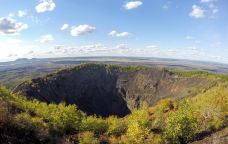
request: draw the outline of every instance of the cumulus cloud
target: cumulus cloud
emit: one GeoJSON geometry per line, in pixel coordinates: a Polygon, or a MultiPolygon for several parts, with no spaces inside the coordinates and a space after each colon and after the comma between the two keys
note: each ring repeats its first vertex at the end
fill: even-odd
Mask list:
{"type": "Polygon", "coordinates": [[[42,36],[41,36],[39,40],[37,40],[38,42],[43,43],[48,43],[54,40],[54,37],[50,34],[42,36]]]}
{"type": "Polygon", "coordinates": [[[27,15],[27,12],[24,10],[19,10],[18,13],[18,17],[23,17],[27,15]]]}
{"type": "Polygon", "coordinates": [[[189,16],[196,18],[203,18],[205,15],[204,16],[205,10],[203,10],[200,6],[194,5],[192,7],[192,10],[189,14],[189,16]]]}
{"type": "Polygon", "coordinates": [[[69,26],[68,24],[63,24],[63,26],[61,28],[62,31],[67,29],[69,26]]]}
{"type": "Polygon", "coordinates": [[[71,31],[71,35],[74,36],[80,36],[94,32],[96,29],[97,28],[86,24],[82,25],[72,27],[71,31]]]}
{"type": "Polygon", "coordinates": [[[40,0],[40,2],[35,8],[37,12],[38,13],[42,13],[48,11],[53,11],[54,10],[56,6],[54,2],[52,1],[54,0],[40,0]]]}
{"type": "Polygon", "coordinates": [[[125,9],[129,10],[137,8],[143,4],[141,1],[129,1],[131,2],[127,2],[124,7],[125,7],[125,9]]]}
{"type": "Polygon", "coordinates": [[[19,32],[23,30],[28,28],[28,25],[21,22],[17,22],[13,19],[8,17],[2,17],[4,18],[0,18],[0,34],[4,34],[8,35],[19,34],[19,32]]]}
{"type": "Polygon", "coordinates": [[[219,12],[219,8],[215,5],[215,2],[218,0],[201,0],[201,3],[206,4],[210,10],[211,11],[211,15],[210,18],[214,18],[217,13],[219,12]]]}
{"type": "Polygon", "coordinates": [[[118,32],[114,30],[112,31],[107,35],[111,36],[115,37],[113,36],[120,37],[126,37],[130,35],[130,33],[128,32],[118,32]]]}

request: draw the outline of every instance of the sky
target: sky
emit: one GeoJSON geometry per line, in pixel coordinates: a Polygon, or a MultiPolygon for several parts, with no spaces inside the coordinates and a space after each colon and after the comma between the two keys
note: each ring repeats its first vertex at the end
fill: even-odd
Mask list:
{"type": "Polygon", "coordinates": [[[0,0],[0,61],[9,61],[21,58],[42,58],[65,57],[98,56],[121,56],[144,57],[153,57],[183,59],[210,61],[224,63],[228,63],[228,0],[28,0],[0,0]]]}

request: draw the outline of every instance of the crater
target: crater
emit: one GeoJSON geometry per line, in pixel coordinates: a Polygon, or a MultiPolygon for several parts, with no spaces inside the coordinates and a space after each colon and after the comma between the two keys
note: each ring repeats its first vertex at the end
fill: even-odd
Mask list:
{"type": "Polygon", "coordinates": [[[13,91],[13,93],[23,95],[30,99],[35,99],[49,103],[59,103],[64,102],[67,104],[76,104],[79,109],[90,115],[96,115],[104,117],[115,115],[119,117],[125,116],[135,109],[136,109],[145,102],[152,106],[153,105],[160,100],[165,98],[176,99],[180,99],[188,96],[192,96],[213,84],[213,81],[202,77],[181,77],[170,73],[169,71],[157,68],[121,66],[96,64],[84,64],[86,65],[81,65],[71,68],[62,70],[56,73],[51,74],[44,77],[33,79],[30,81],[25,82],[17,86],[13,91]]]}

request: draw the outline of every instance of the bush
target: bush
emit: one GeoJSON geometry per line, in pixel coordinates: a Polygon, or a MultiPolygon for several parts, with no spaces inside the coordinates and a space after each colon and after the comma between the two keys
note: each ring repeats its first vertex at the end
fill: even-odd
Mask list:
{"type": "Polygon", "coordinates": [[[191,99],[191,102],[195,110],[196,116],[197,114],[197,119],[200,124],[200,130],[203,131],[211,131],[216,130],[222,127],[227,123],[227,119],[226,118],[228,115],[227,111],[228,111],[227,105],[228,101],[228,91],[226,88],[225,90],[223,86],[219,86],[212,88],[206,92],[199,95],[191,99]]]}
{"type": "Polygon", "coordinates": [[[79,143],[82,144],[99,144],[99,140],[98,139],[94,137],[94,133],[92,132],[87,131],[87,132],[80,133],[78,139],[79,139],[79,143]]]}
{"type": "Polygon", "coordinates": [[[155,144],[164,144],[165,142],[163,140],[161,135],[159,134],[150,133],[145,141],[145,144],[152,144],[150,143],[155,144]]]}
{"type": "Polygon", "coordinates": [[[127,117],[128,127],[126,134],[121,138],[124,143],[128,143],[139,144],[144,143],[145,138],[147,137],[150,131],[149,128],[149,118],[148,107],[146,106],[140,109],[135,111],[130,115],[127,117]]]}
{"type": "Polygon", "coordinates": [[[121,142],[121,141],[120,137],[113,136],[109,136],[109,144],[120,144],[121,142]]]}
{"type": "Polygon", "coordinates": [[[31,117],[29,114],[25,113],[19,113],[21,114],[16,114],[14,118],[14,123],[20,127],[21,129],[25,129],[31,132],[34,132],[38,138],[42,139],[46,139],[48,136],[49,135],[48,130],[47,123],[46,123],[41,119],[43,118],[35,117],[31,117]]]}
{"type": "Polygon", "coordinates": [[[0,100],[0,127],[2,123],[8,123],[6,122],[11,121],[11,114],[9,112],[7,106],[8,108],[8,105],[0,100]]]}
{"type": "Polygon", "coordinates": [[[150,132],[149,128],[141,126],[139,123],[133,123],[129,125],[128,128],[127,132],[125,136],[128,139],[124,140],[124,141],[128,143],[136,144],[140,144],[144,143],[144,141],[149,134],[149,130],[150,132]]]}
{"type": "Polygon", "coordinates": [[[160,100],[154,107],[150,107],[149,110],[149,112],[151,116],[151,122],[152,120],[151,125],[152,129],[163,129],[165,124],[165,120],[168,114],[168,112],[174,109],[174,105],[173,101],[172,101],[168,99],[162,99],[164,100],[160,100]]]}
{"type": "Polygon", "coordinates": [[[168,142],[171,143],[176,144],[183,143],[187,143],[192,140],[197,132],[197,121],[193,114],[193,111],[191,107],[187,101],[184,101],[180,106],[177,111],[171,112],[166,120],[165,131],[165,136],[168,142]]]}
{"type": "Polygon", "coordinates": [[[88,117],[82,120],[81,127],[81,131],[91,131],[95,133],[97,135],[103,134],[103,133],[107,132],[108,128],[108,124],[107,123],[104,119],[95,117],[96,116],[88,116],[88,117]]]}
{"type": "Polygon", "coordinates": [[[127,126],[126,122],[122,119],[112,116],[106,119],[108,126],[107,134],[110,135],[111,135],[119,136],[125,133],[127,129],[127,126]]]}

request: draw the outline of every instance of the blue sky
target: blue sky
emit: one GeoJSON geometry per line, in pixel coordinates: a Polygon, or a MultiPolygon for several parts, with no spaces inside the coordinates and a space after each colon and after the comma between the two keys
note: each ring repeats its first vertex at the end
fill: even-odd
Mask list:
{"type": "Polygon", "coordinates": [[[185,59],[212,61],[228,63],[228,0],[129,0],[30,0],[25,2],[22,0],[0,0],[0,47],[1,51],[0,56],[0,61],[6,61],[24,57],[31,58],[35,57],[40,58],[50,57],[87,56],[126,56],[149,57],[155,57],[185,59]]]}

